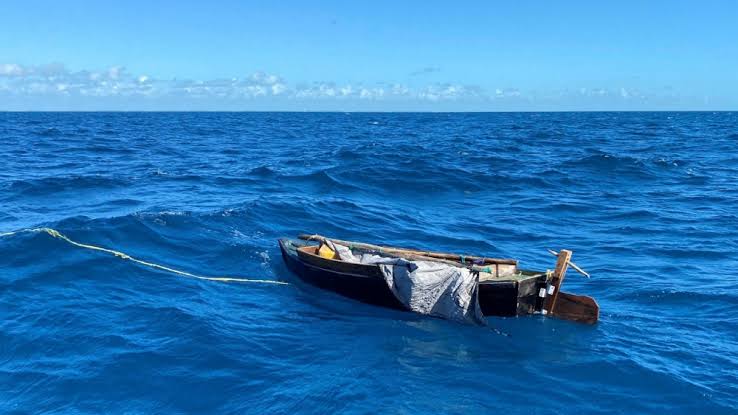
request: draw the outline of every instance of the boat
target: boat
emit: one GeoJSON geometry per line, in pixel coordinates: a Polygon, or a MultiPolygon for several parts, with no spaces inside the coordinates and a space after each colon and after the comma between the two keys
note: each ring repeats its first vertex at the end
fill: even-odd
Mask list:
{"type": "Polygon", "coordinates": [[[551,252],[558,257],[554,271],[532,271],[519,269],[517,260],[466,255],[382,246],[329,238],[319,235],[301,234],[297,239],[283,238],[278,241],[283,258],[289,270],[306,283],[365,303],[406,311],[406,306],[398,300],[388,285],[378,265],[349,262],[320,255],[321,246],[328,241],[346,246],[356,253],[370,253],[416,261],[434,261],[469,269],[479,275],[477,292],[479,305],[484,316],[512,317],[538,314],[582,323],[593,324],[599,320],[599,306],[593,298],[559,291],[569,266],[585,274],[580,268],[571,262],[572,251],[562,249],[559,253],[551,252]]]}

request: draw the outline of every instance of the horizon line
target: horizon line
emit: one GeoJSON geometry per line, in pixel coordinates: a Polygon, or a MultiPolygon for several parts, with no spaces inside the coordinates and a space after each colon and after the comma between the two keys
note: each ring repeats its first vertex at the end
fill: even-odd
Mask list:
{"type": "Polygon", "coordinates": [[[0,109],[0,113],[374,113],[378,114],[385,113],[412,113],[421,114],[484,113],[714,113],[718,112],[725,113],[738,112],[738,109],[732,110],[727,110],[723,109],[719,110],[686,110],[682,109],[676,110],[557,110],[494,110],[486,111],[482,110],[478,111],[474,110],[466,111],[439,111],[417,110],[391,110],[387,111],[367,110],[145,110],[147,109],[139,110],[4,110],[0,109]]]}

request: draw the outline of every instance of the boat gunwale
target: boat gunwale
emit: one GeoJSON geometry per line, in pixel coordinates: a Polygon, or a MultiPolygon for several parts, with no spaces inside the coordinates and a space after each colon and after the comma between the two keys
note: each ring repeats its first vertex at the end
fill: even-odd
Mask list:
{"type": "Polygon", "coordinates": [[[302,265],[312,269],[327,272],[334,274],[338,274],[351,277],[358,278],[373,279],[377,279],[375,276],[358,274],[356,273],[352,273],[331,269],[324,268],[301,260],[302,265]]]}
{"type": "MultiPolygon", "coordinates": [[[[296,255],[300,262],[315,269],[320,269],[325,271],[339,273],[345,275],[356,275],[353,273],[337,270],[335,269],[342,265],[347,264],[354,266],[365,268],[370,272],[379,269],[379,265],[375,264],[370,264],[352,263],[338,259],[328,258],[324,258],[313,252],[309,252],[309,248],[315,248],[317,245],[306,244],[299,246],[293,243],[291,239],[287,239],[294,248],[296,255]],[[334,265],[331,267],[323,267],[314,263],[309,262],[299,254],[301,253],[309,258],[317,259],[327,265],[334,265]]],[[[545,276],[545,272],[518,269],[520,275],[516,278],[515,276],[506,276],[493,278],[477,282],[480,284],[487,284],[518,283],[532,279],[539,279],[545,276]]],[[[375,276],[367,275],[361,277],[368,278],[378,278],[375,276]]],[[[459,263],[460,268],[463,265],[459,263]]]]}

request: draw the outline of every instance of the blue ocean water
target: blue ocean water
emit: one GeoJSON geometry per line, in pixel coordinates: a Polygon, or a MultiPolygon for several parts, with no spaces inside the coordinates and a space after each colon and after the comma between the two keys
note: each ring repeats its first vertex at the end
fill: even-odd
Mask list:
{"type": "Polygon", "coordinates": [[[738,413],[738,113],[516,113],[472,114],[269,113],[0,113],[0,232],[40,226],[54,227],[75,240],[118,249],[134,256],[204,275],[230,275],[281,280],[291,285],[227,284],[182,278],[70,245],[39,232],[0,237],[0,413],[375,413],[475,413],[542,414],[567,413],[738,413]],[[519,258],[524,268],[551,269],[555,260],[545,249],[572,248],[575,261],[594,276],[588,281],[571,272],[565,283],[566,291],[594,296],[601,306],[601,322],[594,327],[539,317],[489,318],[490,326],[508,334],[360,304],[302,284],[283,265],[275,239],[313,231],[345,239],[519,258]]]}

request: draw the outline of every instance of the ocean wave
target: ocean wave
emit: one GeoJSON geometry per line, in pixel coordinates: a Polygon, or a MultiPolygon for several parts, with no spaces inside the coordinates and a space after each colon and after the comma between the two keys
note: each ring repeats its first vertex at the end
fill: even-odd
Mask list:
{"type": "Polygon", "coordinates": [[[558,167],[563,168],[567,165],[589,169],[595,172],[614,173],[630,175],[643,179],[651,178],[655,177],[648,169],[646,165],[643,161],[633,157],[627,156],[619,156],[607,153],[600,153],[587,156],[573,161],[568,161],[562,164],[558,167]]]}
{"type": "Polygon", "coordinates": [[[124,187],[130,184],[129,180],[122,178],[102,176],[98,175],[90,176],[76,176],[65,176],[45,177],[33,179],[17,180],[10,182],[8,186],[9,190],[21,196],[47,196],[51,194],[63,192],[75,192],[95,190],[110,189],[124,187]]]}
{"type": "Polygon", "coordinates": [[[59,137],[64,135],[64,133],[59,129],[54,127],[50,127],[48,128],[40,129],[34,131],[34,135],[41,137],[59,137]]]}

